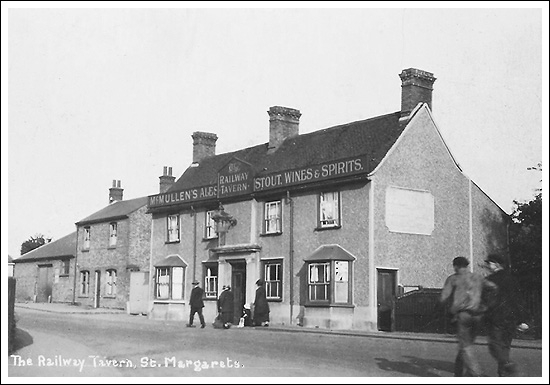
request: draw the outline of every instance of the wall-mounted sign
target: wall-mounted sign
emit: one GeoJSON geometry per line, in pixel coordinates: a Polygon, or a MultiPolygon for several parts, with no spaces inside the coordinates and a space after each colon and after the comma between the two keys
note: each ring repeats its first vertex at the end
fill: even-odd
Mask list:
{"type": "Polygon", "coordinates": [[[213,185],[198,187],[175,192],[165,193],[149,196],[149,208],[159,207],[212,199],[246,195],[256,192],[261,192],[288,187],[359,174],[366,172],[367,156],[362,156],[314,165],[308,167],[255,176],[251,164],[233,157],[218,173],[217,183],[213,185]]]}
{"type": "Polygon", "coordinates": [[[347,176],[355,174],[359,174],[365,171],[364,165],[366,161],[366,157],[356,157],[312,166],[304,168],[279,172],[254,178],[254,192],[264,191],[266,190],[314,182],[331,179],[338,177],[347,176]]]}
{"type": "Polygon", "coordinates": [[[252,177],[253,171],[250,164],[237,158],[234,158],[218,171],[218,198],[247,194],[249,194],[252,190],[252,177]]]}
{"type": "Polygon", "coordinates": [[[431,235],[434,229],[434,197],[430,192],[426,191],[407,189],[395,187],[388,187],[386,191],[386,204],[385,219],[387,228],[392,232],[416,234],[431,235]]]}

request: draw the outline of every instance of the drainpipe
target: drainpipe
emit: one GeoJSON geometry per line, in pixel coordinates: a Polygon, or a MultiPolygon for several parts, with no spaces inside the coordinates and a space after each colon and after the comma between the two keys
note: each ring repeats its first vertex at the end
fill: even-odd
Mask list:
{"type": "Polygon", "coordinates": [[[76,282],[77,271],[78,251],[78,230],[79,228],[77,224],[76,226],[76,240],[75,245],[76,243],[75,252],[74,270],[73,283],[73,292],[72,305],[76,305],[76,292],[77,286],[76,282]]]}
{"type": "Polygon", "coordinates": [[[193,279],[195,282],[196,278],[196,271],[197,251],[197,214],[193,206],[191,206],[192,213],[191,214],[194,220],[193,227],[194,228],[193,235],[194,233],[193,240],[193,279]]]}
{"type": "Polygon", "coordinates": [[[294,227],[294,208],[293,201],[290,195],[289,191],[287,191],[287,201],[290,206],[289,222],[290,220],[289,229],[289,259],[290,267],[289,265],[290,281],[289,293],[290,301],[290,325],[294,324],[293,323],[293,316],[294,294],[294,233],[293,235],[294,227]]]}
{"type": "Polygon", "coordinates": [[[153,254],[154,232],[154,225],[155,221],[154,218],[154,214],[151,214],[150,246],[149,263],[149,279],[148,302],[148,318],[151,318],[154,306],[153,300],[155,299],[153,294],[155,289],[154,284],[153,278],[154,279],[155,272],[153,268],[153,254]]]}

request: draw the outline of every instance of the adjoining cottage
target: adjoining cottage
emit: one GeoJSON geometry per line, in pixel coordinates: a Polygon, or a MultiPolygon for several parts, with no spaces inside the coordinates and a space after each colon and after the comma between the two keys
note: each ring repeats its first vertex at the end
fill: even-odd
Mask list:
{"type": "Polygon", "coordinates": [[[193,162],[178,180],[167,180],[166,190],[149,197],[148,212],[152,214],[150,317],[186,320],[191,282],[197,278],[205,288],[206,301],[205,316],[212,320],[216,313],[216,299],[223,285],[231,285],[235,298],[235,323],[244,304],[254,302],[255,280],[263,277],[271,310],[271,323],[338,329],[391,330],[391,301],[398,291],[417,286],[440,287],[448,274],[450,261],[459,254],[472,260],[471,267],[476,270],[488,252],[506,250],[506,214],[463,172],[446,145],[432,116],[431,106],[434,75],[411,67],[401,73],[402,100],[401,111],[299,135],[300,110],[275,105],[269,109],[269,139],[267,143],[224,154],[215,154],[217,134],[200,132],[193,133],[193,162]]]}
{"type": "Polygon", "coordinates": [[[120,308],[134,314],[147,313],[148,301],[151,217],[147,212],[147,196],[123,201],[123,190],[119,181],[113,180],[113,184],[109,191],[109,205],[76,223],[77,229],[77,267],[75,301],[80,304],[95,307],[120,308]]]}
{"type": "Polygon", "coordinates": [[[59,239],[43,245],[13,260],[15,264],[14,273],[16,280],[16,302],[54,302],[69,303],[73,301],[75,259],[76,249],[76,231],[59,239]]]}

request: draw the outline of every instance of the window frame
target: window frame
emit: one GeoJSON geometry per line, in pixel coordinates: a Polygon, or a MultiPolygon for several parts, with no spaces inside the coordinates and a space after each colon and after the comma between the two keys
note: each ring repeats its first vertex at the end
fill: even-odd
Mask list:
{"type": "Polygon", "coordinates": [[[205,299],[210,300],[217,300],[218,296],[219,269],[218,263],[204,263],[203,266],[204,267],[203,274],[204,289],[205,299]],[[213,290],[209,290],[211,287],[210,282],[213,282],[213,290]],[[215,269],[215,274],[212,274],[212,269],[215,269]]]}
{"type": "Polygon", "coordinates": [[[61,267],[59,276],[62,277],[71,275],[70,274],[70,259],[65,259],[61,260],[61,267]]]}
{"type": "Polygon", "coordinates": [[[166,242],[167,243],[176,243],[180,242],[180,215],[178,214],[170,214],[172,215],[167,215],[167,224],[166,228],[167,230],[166,237],[167,235],[166,242]],[[175,217],[176,219],[176,230],[171,229],[171,222],[170,218],[172,218],[175,217]],[[171,238],[171,234],[173,234],[176,233],[177,239],[173,239],[171,238]]]}
{"type": "Polygon", "coordinates": [[[117,280],[118,274],[116,269],[107,269],[106,272],[105,293],[105,297],[116,297],[117,293],[117,280]]]}
{"type": "MultiPolygon", "coordinates": [[[[328,260],[317,260],[307,261],[307,291],[306,306],[333,307],[353,307],[352,297],[353,289],[353,274],[352,270],[353,266],[353,261],[338,259],[332,259],[328,260]],[[330,270],[329,275],[329,280],[330,281],[312,284],[318,287],[322,285],[326,287],[325,291],[327,298],[325,299],[312,299],[311,266],[315,265],[328,265],[330,270]],[[347,281],[337,281],[336,278],[337,271],[336,266],[337,263],[347,263],[347,281]],[[346,282],[346,289],[347,301],[336,301],[337,289],[338,282],[346,282]]],[[[326,277],[326,269],[325,271],[325,279],[326,277]]]]}
{"type": "Polygon", "coordinates": [[[341,228],[342,224],[342,205],[341,192],[338,190],[332,190],[330,191],[324,191],[319,193],[317,199],[317,211],[318,215],[317,222],[317,230],[322,230],[337,229],[341,228]],[[332,202],[336,201],[336,208],[332,210],[336,217],[334,220],[337,223],[330,224],[322,223],[328,221],[323,219],[323,202],[327,202],[324,198],[327,194],[332,194],[333,199],[332,202]]]}
{"type": "Polygon", "coordinates": [[[215,212],[215,210],[207,210],[209,211],[205,211],[205,226],[204,239],[206,240],[210,240],[218,238],[218,234],[216,232],[216,224],[211,217],[215,212]]]}
{"type": "Polygon", "coordinates": [[[90,226],[86,226],[82,229],[84,229],[84,236],[82,249],[85,250],[90,250],[91,236],[91,228],[90,226]]]}
{"type": "Polygon", "coordinates": [[[283,265],[283,258],[279,259],[266,260],[262,261],[262,267],[264,282],[265,280],[266,299],[271,302],[283,302],[283,278],[284,274],[283,265]],[[276,269],[278,279],[272,280],[268,273],[268,268],[272,266],[279,266],[276,269]],[[270,296],[271,288],[273,284],[276,288],[275,290],[278,296],[270,296]]]}
{"type": "Polygon", "coordinates": [[[186,266],[159,266],[155,268],[155,283],[154,281],[155,288],[154,295],[155,300],[162,301],[183,301],[185,297],[185,283],[186,279],[185,275],[186,271],[186,266]],[[168,281],[167,283],[159,283],[159,271],[167,271],[168,281]],[[159,289],[161,284],[168,286],[168,293],[166,297],[159,296],[159,289]],[[181,285],[181,298],[173,298],[174,294],[174,288],[176,283],[181,285]],[[174,269],[181,269],[181,282],[174,282],[174,269]]]}
{"type": "Polygon", "coordinates": [[[282,199],[275,200],[265,201],[263,207],[263,214],[262,235],[267,236],[276,235],[280,235],[283,231],[282,227],[283,223],[283,210],[282,199]],[[275,226],[275,230],[269,230],[269,223],[273,220],[268,216],[270,212],[269,205],[275,205],[276,207],[275,226]]]}
{"type": "Polygon", "coordinates": [[[81,270],[80,273],[80,279],[79,284],[80,288],[79,292],[79,296],[84,297],[89,297],[90,276],[90,271],[88,270],[81,270]]]}
{"type": "Polygon", "coordinates": [[[109,225],[109,242],[108,247],[111,248],[116,248],[117,244],[118,230],[118,223],[116,222],[110,222],[109,225]]]}

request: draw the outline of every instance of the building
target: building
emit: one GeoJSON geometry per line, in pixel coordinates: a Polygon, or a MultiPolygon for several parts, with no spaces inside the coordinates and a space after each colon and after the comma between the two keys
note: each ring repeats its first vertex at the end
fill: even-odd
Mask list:
{"type": "Polygon", "coordinates": [[[147,212],[147,196],[123,201],[123,191],[119,181],[114,181],[109,191],[109,205],[76,223],[77,229],[77,266],[75,302],[88,306],[125,309],[130,313],[146,313],[148,299],[151,217],[147,212]]]}
{"type": "Polygon", "coordinates": [[[256,279],[265,278],[272,323],[336,329],[391,330],[391,300],[401,290],[415,286],[440,287],[449,273],[452,259],[460,254],[471,259],[472,269],[477,269],[488,252],[505,250],[507,243],[507,216],[462,170],[445,143],[433,118],[431,108],[434,77],[431,73],[411,68],[401,72],[401,109],[393,113],[299,135],[300,110],[276,106],[269,109],[269,142],[229,153],[215,154],[217,135],[198,131],[193,134],[193,163],[166,191],[149,197],[148,210],[153,216],[152,224],[150,313],[152,318],[185,320],[188,314],[187,303],[193,279],[201,281],[206,294],[205,317],[212,320],[216,313],[216,298],[223,285],[231,285],[235,298],[235,317],[240,316],[243,304],[254,302],[256,279]]]}
{"type": "Polygon", "coordinates": [[[16,302],[72,302],[74,286],[74,276],[76,245],[76,231],[57,240],[45,244],[13,260],[15,264],[14,275],[16,279],[16,302]]]}
{"type": "Polygon", "coordinates": [[[8,256],[8,277],[13,277],[14,273],[14,262],[13,258],[9,255],[8,256]]]}

